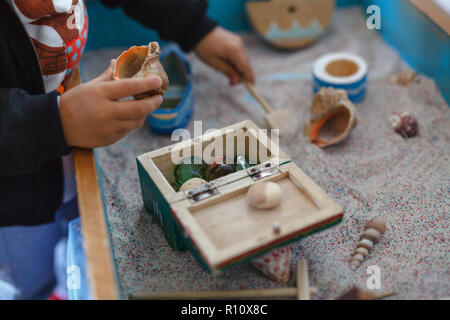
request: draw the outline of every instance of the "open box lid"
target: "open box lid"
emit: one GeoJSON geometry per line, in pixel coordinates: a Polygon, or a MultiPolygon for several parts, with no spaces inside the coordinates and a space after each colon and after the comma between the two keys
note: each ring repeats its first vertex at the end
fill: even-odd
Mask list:
{"type": "Polygon", "coordinates": [[[224,130],[244,128],[258,128],[249,120],[221,129],[211,135],[203,135],[201,139],[196,138],[139,156],[138,159],[156,184],[170,205],[173,217],[181,228],[188,242],[187,244],[197,255],[211,272],[218,272],[228,267],[259,255],[271,249],[339,222],[343,215],[342,209],[318,186],[281,150],[275,150],[275,146],[264,137],[258,136],[259,148],[266,148],[270,156],[266,159],[258,159],[260,164],[249,169],[236,172],[215,180],[201,187],[183,192],[176,192],[169,183],[170,175],[174,167],[166,156],[177,147],[189,148],[209,141],[213,138],[224,134],[224,130]],[[251,207],[247,200],[247,190],[254,184],[262,181],[272,181],[278,184],[282,190],[281,204],[271,210],[262,210],[251,207]],[[275,233],[274,224],[278,226],[275,233]]]}
{"type": "Polygon", "coordinates": [[[255,168],[258,173],[252,174],[250,168],[244,172],[248,175],[235,181],[217,185],[212,184],[211,188],[198,188],[186,193],[186,198],[171,204],[174,216],[207,266],[214,272],[247,259],[258,256],[264,252],[300,237],[310,234],[340,221],[343,215],[342,209],[328,196],[294,163],[290,161],[277,165],[266,166],[270,161],[255,168]],[[256,209],[248,204],[247,191],[254,184],[261,181],[271,181],[276,183],[282,188],[282,196],[281,203],[275,208],[268,210],[256,209]]]}

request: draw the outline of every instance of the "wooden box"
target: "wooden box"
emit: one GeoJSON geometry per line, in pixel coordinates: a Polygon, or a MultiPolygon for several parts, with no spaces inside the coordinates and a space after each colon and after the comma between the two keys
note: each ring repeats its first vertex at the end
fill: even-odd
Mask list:
{"type": "Polygon", "coordinates": [[[343,210],[301,170],[266,134],[266,130],[261,130],[249,120],[231,126],[136,157],[145,209],[159,222],[171,247],[176,250],[189,249],[209,272],[215,273],[258,256],[272,249],[340,222],[343,216],[343,210]],[[242,170],[212,181],[201,187],[183,192],[176,192],[172,185],[174,181],[173,171],[176,165],[173,160],[173,154],[195,155],[199,153],[207,160],[205,154],[209,147],[211,158],[219,154],[228,156],[245,153],[250,156],[250,161],[258,160],[258,164],[246,170],[242,170]],[[269,210],[258,210],[248,205],[247,194],[249,187],[260,181],[274,181],[282,188],[282,200],[279,206],[269,210]],[[273,227],[275,223],[281,227],[276,233],[273,227]],[[211,151],[214,142],[218,147],[211,151]]]}

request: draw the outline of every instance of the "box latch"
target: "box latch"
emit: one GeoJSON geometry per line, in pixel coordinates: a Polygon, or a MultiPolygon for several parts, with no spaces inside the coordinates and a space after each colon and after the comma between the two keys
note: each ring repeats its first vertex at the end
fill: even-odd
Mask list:
{"type": "Polygon", "coordinates": [[[247,171],[249,175],[254,181],[280,173],[280,171],[277,166],[270,162],[268,162],[263,164],[249,168],[247,171]]]}
{"type": "Polygon", "coordinates": [[[185,193],[187,197],[190,201],[191,203],[195,203],[219,194],[219,192],[216,187],[214,187],[211,183],[207,183],[199,187],[189,190],[185,191],[185,193]]]}

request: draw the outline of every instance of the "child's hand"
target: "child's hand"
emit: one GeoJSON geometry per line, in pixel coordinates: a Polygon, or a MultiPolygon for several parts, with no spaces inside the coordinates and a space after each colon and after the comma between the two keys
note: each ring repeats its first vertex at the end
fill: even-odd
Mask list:
{"type": "Polygon", "coordinates": [[[60,96],[60,115],[66,141],[69,146],[92,148],[111,144],[123,137],[130,131],[143,125],[146,116],[154,111],[162,102],[162,96],[158,95],[141,100],[117,101],[121,98],[156,89],[161,86],[161,80],[158,76],[136,79],[127,79],[116,81],[111,80],[112,65],[98,78],[73,88],[60,96]]]}
{"type": "Polygon", "coordinates": [[[213,68],[218,70],[225,74],[229,79],[230,85],[234,85],[240,82],[240,74],[249,81],[253,83],[254,81],[254,77],[247,53],[242,40],[239,36],[220,27],[217,27],[207,35],[199,42],[195,48],[196,53],[200,59],[213,68]]]}

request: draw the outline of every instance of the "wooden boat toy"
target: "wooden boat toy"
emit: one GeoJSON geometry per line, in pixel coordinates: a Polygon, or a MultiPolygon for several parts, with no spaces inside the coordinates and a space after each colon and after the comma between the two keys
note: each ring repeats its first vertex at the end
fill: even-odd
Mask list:
{"type": "Polygon", "coordinates": [[[330,23],[334,10],[335,4],[334,0],[273,0],[269,1],[251,1],[246,3],[246,10],[250,21],[253,27],[257,32],[261,36],[270,44],[277,47],[287,49],[298,49],[311,44],[324,34],[330,23]]]}

